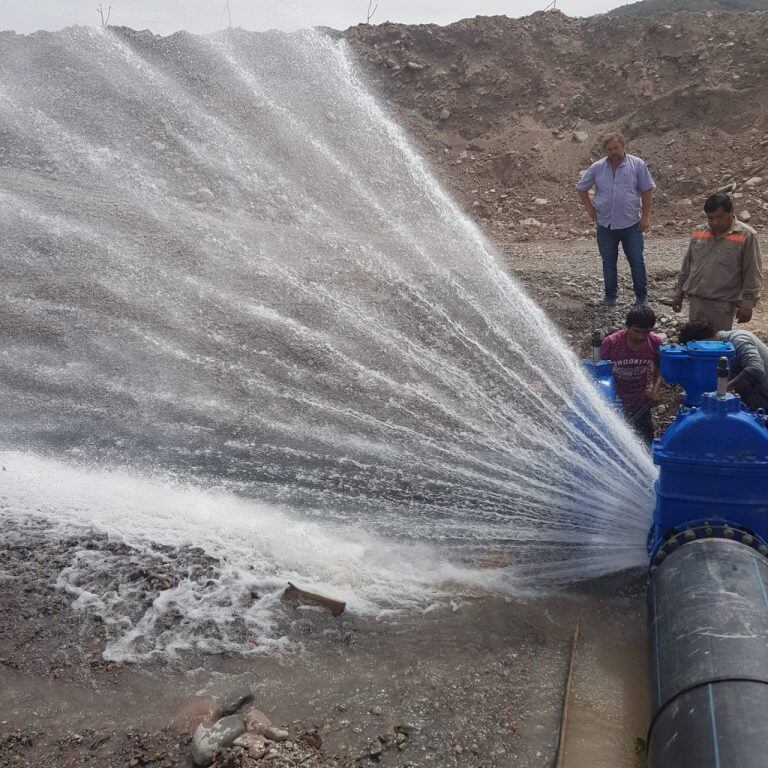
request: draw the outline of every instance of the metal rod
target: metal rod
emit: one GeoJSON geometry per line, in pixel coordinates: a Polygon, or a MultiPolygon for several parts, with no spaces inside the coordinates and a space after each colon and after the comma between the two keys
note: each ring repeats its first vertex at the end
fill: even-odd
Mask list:
{"type": "Polygon", "coordinates": [[[721,399],[726,398],[729,373],[729,360],[724,356],[718,360],[717,377],[717,397],[721,399]]]}
{"type": "Polygon", "coordinates": [[[594,363],[600,362],[600,349],[602,344],[603,338],[601,333],[597,330],[593,332],[591,343],[592,355],[592,359],[594,363]]]}
{"type": "Polygon", "coordinates": [[[580,617],[575,624],[572,638],[569,664],[563,700],[563,704],[557,748],[554,768],[562,768],[563,762],[566,732],[569,709],[569,704],[573,678],[577,646],[580,633],[580,617]]]}

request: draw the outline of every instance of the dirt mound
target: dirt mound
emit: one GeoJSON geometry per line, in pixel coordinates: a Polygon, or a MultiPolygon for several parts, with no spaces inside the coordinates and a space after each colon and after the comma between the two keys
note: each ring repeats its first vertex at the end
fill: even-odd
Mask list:
{"type": "Polygon", "coordinates": [[[642,1],[620,6],[608,12],[607,15],[614,16],[645,16],[662,13],[685,11],[698,12],[702,11],[721,12],[747,12],[768,10],[768,2],[764,0],[640,0],[642,1]]]}
{"type": "Polygon", "coordinates": [[[765,131],[768,85],[762,75],[768,60],[768,13],[730,14],[727,25],[714,13],[679,14],[653,19],[636,17],[573,19],[555,11],[518,19],[479,16],[447,26],[386,24],[354,27],[343,33],[375,88],[445,178],[452,180],[455,194],[496,239],[584,235],[589,227],[572,190],[580,172],[601,155],[598,138],[607,128],[622,128],[631,140],[630,151],[647,159],[658,185],[655,227],[683,233],[700,220],[703,194],[731,184],[739,211],[748,210],[750,223],[760,225],[768,215],[768,135],[765,131]],[[744,184],[764,172],[767,180],[744,184]]]}

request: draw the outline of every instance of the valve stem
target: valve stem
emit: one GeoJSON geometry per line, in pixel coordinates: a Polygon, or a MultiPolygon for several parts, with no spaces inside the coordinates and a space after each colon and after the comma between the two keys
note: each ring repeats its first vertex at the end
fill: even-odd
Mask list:
{"type": "Polygon", "coordinates": [[[592,359],[593,363],[597,363],[601,361],[600,352],[600,348],[602,344],[603,338],[601,332],[596,329],[593,333],[591,342],[592,354],[592,359]]]}
{"type": "Polygon", "coordinates": [[[721,399],[725,399],[727,392],[727,387],[729,375],[729,362],[727,357],[724,356],[719,358],[717,370],[717,397],[721,399]]]}

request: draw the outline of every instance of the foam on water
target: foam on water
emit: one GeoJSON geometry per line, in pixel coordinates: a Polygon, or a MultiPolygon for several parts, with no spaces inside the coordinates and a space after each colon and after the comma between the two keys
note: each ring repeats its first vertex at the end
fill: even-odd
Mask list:
{"type": "Polygon", "coordinates": [[[74,607],[97,611],[111,628],[108,658],[136,658],[188,649],[253,651],[282,647],[281,637],[275,635],[274,611],[288,580],[323,591],[347,602],[349,611],[376,616],[383,611],[417,609],[471,590],[509,589],[503,569],[481,570],[468,565],[450,564],[427,544],[401,544],[332,523],[298,519],[288,511],[226,493],[206,491],[166,479],[141,477],[122,471],[78,467],[20,452],[0,452],[3,482],[0,491],[0,517],[51,520],[46,536],[50,543],[93,534],[128,545],[134,560],[128,571],[150,557],[156,570],[174,575],[172,588],[155,591],[149,604],[146,593],[121,573],[129,559],[124,548],[74,548],[71,564],[60,574],[59,585],[75,597],[74,607]],[[197,579],[185,575],[183,552],[198,547],[217,561],[214,574],[207,570],[197,579]],[[213,635],[200,631],[211,624],[216,628],[213,635]],[[256,601],[244,600],[254,591],[260,595],[256,601]],[[166,627],[162,620],[169,615],[175,620],[166,627]]]}
{"type": "MultiPolygon", "coordinates": [[[[272,596],[246,608],[229,602],[227,619],[253,621],[265,643],[270,635],[270,599],[291,575],[348,598],[354,610],[379,610],[428,601],[446,578],[473,584],[497,580],[472,566],[486,558],[508,564],[504,584],[512,590],[587,578],[641,563],[652,502],[653,466],[620,418],[604,407],[552,324],[502,268],[499,256],[443,191],[412,146],[360,80],[344,44],[316,33],[231,34],[206,38],[73,28],[57,34],[3,35],[0,47],[0,223],[5,237],[0,276],[0,439],[14,479],[3,495],[6,519],[42,514],[63,527],[97,529],[165,558],[152,547],[179,544],[180,535],[219,561],[214,579],[223,594],[248,575],[272,596]]],[[[181,647],[200,634],[200,622],[171,631],[127,607],[129,588],[113,590],[100,576],[114,552],[85,550],[62,577],[82,605],[98,606],[119,630],[115,654],[181,647]]],[[[190,616],[218,615],[217,603],[190,582],[156,598],[182,600],[190,616]]]]}

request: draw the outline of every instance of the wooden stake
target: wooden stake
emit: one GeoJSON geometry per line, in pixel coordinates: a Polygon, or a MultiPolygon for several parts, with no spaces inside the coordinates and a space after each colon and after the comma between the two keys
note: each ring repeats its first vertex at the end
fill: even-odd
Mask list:
{"type": "Polygon", "coordinates": [[[568,671],[563,700],[563,704],[556,756],[554,768],[562,768],[565,748],[565,740],[569,708],[569,704],[572,686],[577,646],[580,632],[580,617],[576,622],[573,633],[568,671]]]}
{"type": "Polygon", "coordinates": [[[317,605],[328,609],[333,616],[340,616],[344,611],[346,606],[345,602],[340,601],[314,593],[309,592],[299,588],[290,582],[288,582],[288,586],[283,594],[282,599],[288,602],[297,602],[305,604],[317,605]]]}

